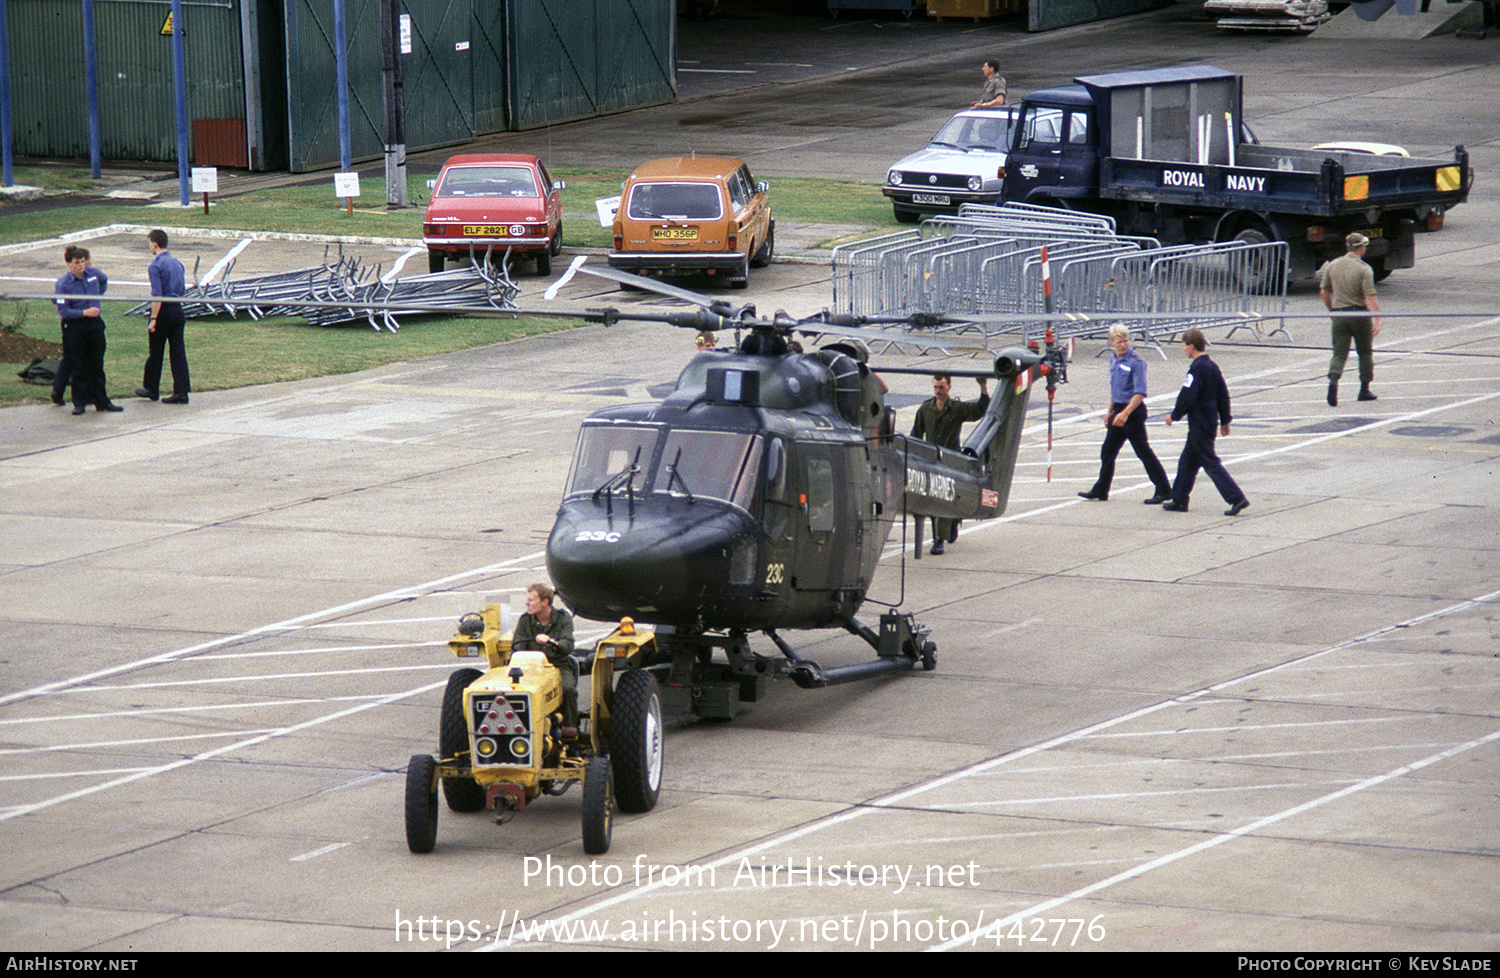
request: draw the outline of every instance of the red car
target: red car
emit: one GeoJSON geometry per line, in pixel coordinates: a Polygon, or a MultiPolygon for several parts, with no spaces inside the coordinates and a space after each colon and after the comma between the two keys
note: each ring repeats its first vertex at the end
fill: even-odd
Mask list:
{"type": "Polygon", "coordinates": [[[560,194],[566,183],[552,180],[537,156],[514,154],[470,154],[451,157],[439,173],[423,223],[424,242],[428,250],[430,271],[442,271],[446,260],[468,261],[470,254],[481,257],[488,251],[495,262],[509,249],[513,256],[535,257],[538,274],[550,274],[552,258],[562,250],[562,212],[560,194]]]}

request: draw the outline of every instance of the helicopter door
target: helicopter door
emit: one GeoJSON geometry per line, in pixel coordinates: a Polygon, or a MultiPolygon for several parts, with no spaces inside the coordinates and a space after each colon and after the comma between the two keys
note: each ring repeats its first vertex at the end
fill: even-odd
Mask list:
{"type": "Polygon", "coordinates": [[[838,541],[839,507],[835,484],[835,467],[832,455],[827,448],[817,447],[807,450],[803,468],[804,482],[801,500],[804,512],[803,528],[806,534],[799,550],[797,585],[800,590],[821,590],[836,586],[834,551],[838,541]]]}

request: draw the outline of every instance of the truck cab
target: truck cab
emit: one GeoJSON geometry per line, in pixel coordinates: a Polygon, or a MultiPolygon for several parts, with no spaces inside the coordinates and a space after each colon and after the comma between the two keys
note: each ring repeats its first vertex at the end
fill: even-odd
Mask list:
{"type": "Polygon", "coordinates": [[[1441,229],[1448,209],[1466,200],[1473,178],[1466,151],[1459,145],[1450,160],[1391,157],[1333,150],[1311,150],[1258,145],[1249,138],[1242,117],[1242,77],[1209,65],[1078,76],[1074,85],[1032,92],[1023,99],[1002,185],[1002,200],[1068,207],[1113,216],[1119,233],[1152,237],[1166,244],[1240,241],[1249,244],[1287,242],[1290,281],[1310,282],[1322,262],[1342,253],[1344,236],[1356,230],[1372,240],[1366,255],[1378,278],[1414,264],[1414,234],[1441,229]]]}
{"type": "Polygon", "coordinates": [[[1094,209],[1085,205],[1085,199],[1097,197],[1099,150],[1094,104],[1087,91],[1079,85],[1032,92],[1024,101],[1016,129],[1011,153],[1007,160],[1004,193],[1005,199],[1045,205],[1077,206],[1081,209],[1094,209]]]}

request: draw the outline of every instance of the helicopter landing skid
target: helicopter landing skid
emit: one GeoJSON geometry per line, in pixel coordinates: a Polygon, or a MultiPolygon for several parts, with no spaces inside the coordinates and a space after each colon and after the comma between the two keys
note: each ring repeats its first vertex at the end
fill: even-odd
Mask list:
{"type": "Polygon", "coordinates": [[[800,688],[813,689],[911,671],[919,664],[924,671],[931,671],[936,666],[936,645],[929,639],[930,629],[916,623],[912,615],[893,611],[881,615],[879,633],[872,632],[866,625],[851,617],[844,622],[847,630],[863,639],[877,651],[879,657],[872,661],[833,667],[825,669],[815,662],[801,657],[776,633],[768,631],[768,635],[792,664],[788,675],[800,688]]]}

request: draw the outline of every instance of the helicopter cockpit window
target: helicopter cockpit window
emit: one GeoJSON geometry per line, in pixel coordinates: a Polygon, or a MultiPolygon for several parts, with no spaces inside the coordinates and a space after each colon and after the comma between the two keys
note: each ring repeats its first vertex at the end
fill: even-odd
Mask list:
{"type": "Polygon", "coordinates": [[[677,429],[667,435],[660,463],[652,483],[652,491],[696,498],[710,498],[726,501],[748,511],[753,500],[761,453],[761,439],[749,433],[677,429]]]}
{"type": "Polygon", "coordinates": [[[606,425],[593,425],[582,428],[566,495],[589,494],[606,487],[611,492],[640,491],[645,490],[645,474],[650,465],[659,433],[658,428],[606,425]],[[638,466],[638,472],[630,473],[631,466],[638,466]]]}
{"type": "Polygon", "coordinates": [[[786,452],[782,441],[778,438],[771,438],[767,443],[766,486],[766,498],[779,501],[785,500],[787,475],[786,452]]]}

